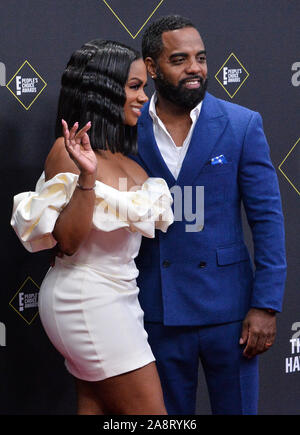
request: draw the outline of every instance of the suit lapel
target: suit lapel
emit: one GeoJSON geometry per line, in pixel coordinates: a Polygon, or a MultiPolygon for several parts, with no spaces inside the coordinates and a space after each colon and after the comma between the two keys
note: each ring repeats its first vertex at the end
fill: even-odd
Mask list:
{"type": "Polygon", "coordinates": [[[153,129],[152,119],[149,114],[149,103],[147,103],[143,109],[143,113],[139,121],[138,130],[138,152],[141,159],[144,163],[148,170],[148,175],[156,177],[164,178],[170,189],[176,182],[176,181],[166,164],[162,157],[155,140],[153,129]]]}
{"type": "Polygon", "coordinates": [[[207,93],[202,106],[198,121],[195,126],[190,144],[176,183],[182,186],[187,185],[191,185],[195,178],[199,173],[206,162],[211,158],[213,150],[224,130],[228,121],[227,118],[221,110],[215,98],[207,93]]]}

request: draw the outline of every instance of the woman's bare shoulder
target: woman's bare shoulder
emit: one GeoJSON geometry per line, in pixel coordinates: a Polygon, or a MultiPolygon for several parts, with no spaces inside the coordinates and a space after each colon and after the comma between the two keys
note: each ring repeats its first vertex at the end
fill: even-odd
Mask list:
{"type": "Polygon", "coordinates": [[[46,181],[52,178],[59,173],[68,172],[79,174],[79,169],[69,156],[68,152],[66,151],[63,137],[58,137],[54,143],[46,159],[44,167],[46,181]]]}

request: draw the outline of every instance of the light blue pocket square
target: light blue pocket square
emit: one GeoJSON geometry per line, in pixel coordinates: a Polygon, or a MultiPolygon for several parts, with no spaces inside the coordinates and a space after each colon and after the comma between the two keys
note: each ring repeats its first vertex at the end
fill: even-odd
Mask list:
{"type": "Polygon", "coordinates": [[[210,161],[212,165],[215,165],[227,163],[227,161],[224,155],[221,155],[217,156],[211,159],[211,161],[210,161]]]}

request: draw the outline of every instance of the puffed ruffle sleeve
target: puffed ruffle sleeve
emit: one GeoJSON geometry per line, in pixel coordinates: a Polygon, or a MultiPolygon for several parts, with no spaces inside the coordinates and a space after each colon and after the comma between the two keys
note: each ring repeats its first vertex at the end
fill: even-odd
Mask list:
{"type": "MultiPolygon", "coordinates": [[[[137,231],[147,237],[154,238],[156,228],[165,232],[174,219],[171,207],[172,203],[172,197],[165,181],[160,178],[148,178],[137,191],[121,191],[113,188],[97,180],[95,190],[95,204],[93,216],[93,229],[107,232],[122,228],[133,232],[137,231]]],[[[70,173],[61,173],[46,182],[44,172],[38,181],[34,192],[23,192],[14,197],[13,209],[11,224],[21,242],[28,251],[33,252],[53,248],[57,243],[52,234],[58,216],[70,200],[76,187],[78,175],[70,173]]]]}

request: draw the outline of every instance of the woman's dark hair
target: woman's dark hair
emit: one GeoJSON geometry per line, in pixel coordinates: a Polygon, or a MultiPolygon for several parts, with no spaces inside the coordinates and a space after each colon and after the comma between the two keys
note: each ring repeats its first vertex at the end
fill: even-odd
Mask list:
{"type": "Polygon", "coordinates": [[[143,58],[150,57],[156,61],[161,53],[163,49],[162,35],[164,32],[176,30],[181,29],[187,27],[191,27],[195,28],[192,22],[187,18],[177,15],[169,15],[161,18],[153,22],[146,30],[143,35],[142,44],[142,50],[143,58]]]}
{"type": "Polygon", "coordinates": [[[125,87],[131,63],[142,56],[135,50],[115,41],[94,40],[85,44],[78,50],[73,53],[62,76],[56,123],[56,138],[62,135],[62,127],[61,120],[64,119],[70,127],[78,120],[80,129],[90,120],[91,126],[89,133],[92,149],[108,149],[114,152],[120,152],[125,155],[136,152],[137,144],[137,127],[132,127],[124,124],[124,105],[126,101],[125,87]]]}

